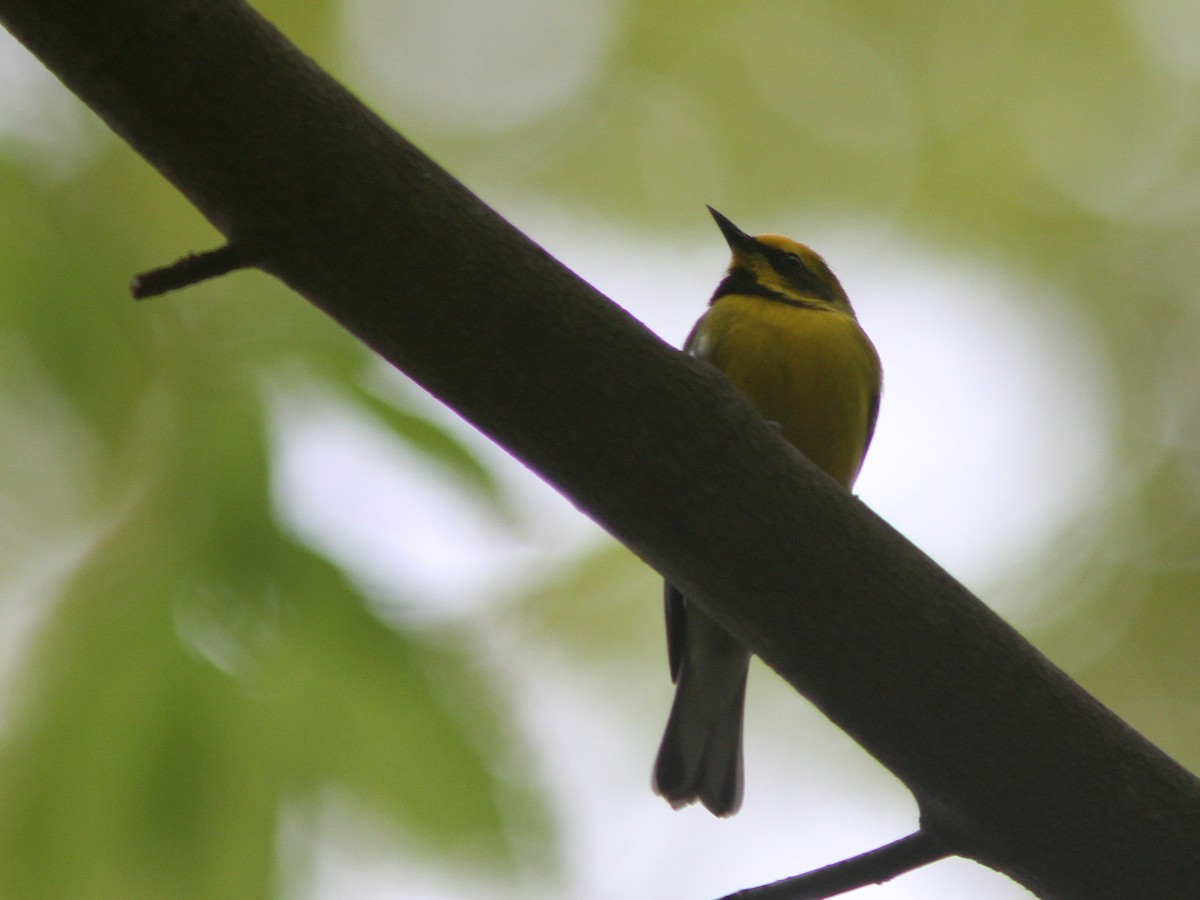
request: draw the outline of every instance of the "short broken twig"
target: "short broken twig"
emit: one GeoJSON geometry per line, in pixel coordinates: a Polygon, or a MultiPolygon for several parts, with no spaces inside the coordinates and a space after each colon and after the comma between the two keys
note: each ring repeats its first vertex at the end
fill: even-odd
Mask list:
{"type": "Polygon", "coordinates": [[[131,282],[131,293],[136,300],[156,296],[240,269],[252,266],[255,260],[240,244],[231,243],[216,249],[186,256],[166,266],[137,275],[131,282]]]}

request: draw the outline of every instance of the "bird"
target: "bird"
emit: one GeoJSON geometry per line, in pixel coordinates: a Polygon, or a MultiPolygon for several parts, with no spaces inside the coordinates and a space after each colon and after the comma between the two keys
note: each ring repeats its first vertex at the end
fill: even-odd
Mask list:
{"type": "MultiPolygon", "coordinates": [[[[685,341],[683,351],[714,364],[760,415],[785,439],[847,490],[852,488],[874,434],[882,390],[882,366],[875,347],[860,326],[845,290],[821,256],[807,246],[777,234],[748,235],[722,214],[708,206],[732,253],[732,260],[709,303],[685,341]]],[[[714,815],[725,819],[741,808],[743,792],[742,722],[750,652],[667,580],[664,592],[670,674],[677,688],[653,771],[653,789],[677,809],[699,802],[714,815]]]]}

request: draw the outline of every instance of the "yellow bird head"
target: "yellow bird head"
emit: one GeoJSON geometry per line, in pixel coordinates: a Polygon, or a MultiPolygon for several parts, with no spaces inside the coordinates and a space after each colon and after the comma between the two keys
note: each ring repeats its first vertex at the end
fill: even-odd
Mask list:
{"type": "Polygon", "coordinates": [[[749,235],[712,207],[707,207],[724,235],[733,255],[726,278],[722,281],[716,296],[727,294],[758,294],[800,306],[831,309],[854,315],[849,300],[839,281],[820,255],[805,245],[777,234],[749,235]]]}

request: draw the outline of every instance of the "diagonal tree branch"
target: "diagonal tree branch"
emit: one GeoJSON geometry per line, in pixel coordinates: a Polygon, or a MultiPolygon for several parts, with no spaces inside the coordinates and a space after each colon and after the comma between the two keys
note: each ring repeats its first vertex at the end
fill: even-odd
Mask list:
{"type": "Polygon", "coordinates": [[[758,887],[742,890],[727,896],[722,900],[822,900],[872,884],[881,884],[901,874],[943,859],[951,854],[925,831],[918,832],[871,851],[813,871],[758,887]]]}
{"type": "Polygon", "coordinates": [[[119,134],[181,190],[242,254],[295,289],[518,457],[700,603],[907,784],[921,804],[923,830],[947,848],[996,868],[1047,898],[1200,897],[1200,783],[1095,701],[908,542],[785,445],[711,369],[669,348],[537,247],[389,128],[239,0],[0,0],[0,20],[119,134]]]}

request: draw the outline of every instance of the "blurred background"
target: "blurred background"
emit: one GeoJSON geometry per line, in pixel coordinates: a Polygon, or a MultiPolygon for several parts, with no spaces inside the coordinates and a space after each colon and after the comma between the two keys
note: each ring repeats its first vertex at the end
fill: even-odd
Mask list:
{"type": "MultiPolygon", "coordinates": [[[[671,698],[656,576],[530,473],[276,282],[245,272],[139,305],[126,292],[131,275],[219,242],[197,213],[6,35],[0,49],[0,465],[0,893],[7,897],[354,898],[707,898],[823,865],[901,837],[916,828],[915,805],[899,783],[757,662],[748,703],[746,807],[728,823],[694,809],[675,814],[649,790],[649,771],[671,698]]],[[[609,0],[259,0],[258,8],[411,139],[569,266],[676,346],[703,308],[728,258],[703,204],[712,203],[749,232],[781,232],[817,247],[838,272],[885,361],[885,403],[858,493],[1099,697],[1186,766],[1200,765],[1200,295],[1200,7],[1188,0],[1021,2],[613,2],[609,0]]],[[[947,861],[861,894],[881,898],[1030,896],[1005,878],[966,861],[947,861]]]]}

